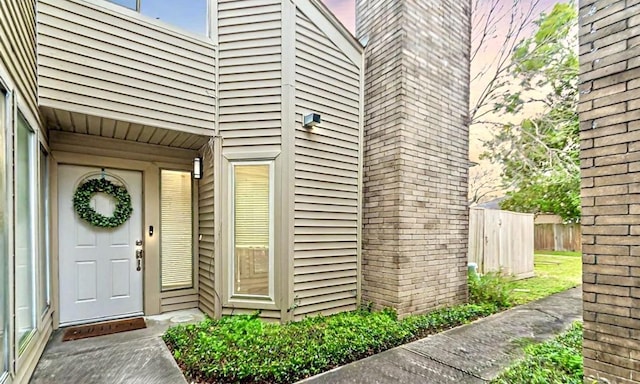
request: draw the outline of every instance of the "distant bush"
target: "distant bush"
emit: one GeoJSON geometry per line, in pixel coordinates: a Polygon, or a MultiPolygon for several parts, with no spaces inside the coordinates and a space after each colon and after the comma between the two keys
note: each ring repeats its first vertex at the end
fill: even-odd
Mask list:
{"type": "Polygon", "coordinates": [[[473,304],[492,304],[502,309],[507,308],[513,305],[513,301],[511,296],[512,290],[512,285],[510,280],[496,273],[489,273],[482,275],[470,271],[468,277],[469,302],[473,304]]]}
{"type": "Polygon", "coordinates": [[[534,384],[583,384],[582,335],[582,323],[575,323],[570,330],[552,340],[525,348],[525,358],[505,371],[490,383],[497,384],[527,383],[534,384]]]}
{"type": "Polygon", "coordinates": [[[290,383],[329,370],[333,368],[446,329],[454,327],[496,312],[498,308],[492,304],[475,305],[469,304],[438,310],[425,315],[411,316],[399,321],[394,310],[374,312],[364,309],[325,317],[321,316],[311,317],[301,321],[284,324],[264,323],[257,315],[225,317],[219,320],[207,319],[199,324],[179,326],[169,329],[163,338],[177,362],[188,377],[199,382],[220,383],[242,382],[273,383],[290,383]]]}

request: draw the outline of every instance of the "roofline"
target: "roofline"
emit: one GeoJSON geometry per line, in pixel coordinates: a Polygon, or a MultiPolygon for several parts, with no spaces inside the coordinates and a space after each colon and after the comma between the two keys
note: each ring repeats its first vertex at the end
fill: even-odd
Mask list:
{"type": "Polygon", "coordinates": [[[337,17],[322,1],[318,0],[310,0],[311,3],[317,7],[321,12],[340,32],[358,51],[362,53],[364,52],[364,48],[360,42],[356,38],[344,25],[337,17]]]}

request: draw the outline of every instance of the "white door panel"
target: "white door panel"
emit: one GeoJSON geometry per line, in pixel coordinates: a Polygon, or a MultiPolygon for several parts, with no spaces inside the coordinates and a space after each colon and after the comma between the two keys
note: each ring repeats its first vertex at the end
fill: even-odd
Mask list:
{"type": "MultiPolygon", "coordinates": [[[[142,313],[142,271],[138,271],[135,257],[136,240],[142,240],[142,176],[140,172],[132,171],[109,170],[105,177],[117,184],[124,183],[132,200],[133,212],[129,220],[117,228],[111,229],[95,227],[80,219],[73,208],[72,197],[77,187],[84,181],[90,178],[102,177],[100,168],[63,165],[58,170],[59,184],[58,198],[59,212],[59,256],[60,294],[60,321],[61,325],[80,323],[142,313]]],[[[115,207],[115,200],[103,194],[96,194],[92,200],[92,206],[97,212],[110,217],[115,207]]]]}

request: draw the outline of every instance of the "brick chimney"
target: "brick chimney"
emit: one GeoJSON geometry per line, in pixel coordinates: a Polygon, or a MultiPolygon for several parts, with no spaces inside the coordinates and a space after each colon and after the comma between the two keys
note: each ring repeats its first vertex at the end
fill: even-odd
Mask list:
{"type": "Polygon", "coordinates": [[[356,0],[357,37],[369,37],[366,53],[364,165],[363,250],[363,300],[374,303],[378,307],[395,307],[400,315],[423,312],[439,306],[464,302],[467,297],[467,267],[468,215],[467,187],[468,179],[468,126],[471,8],[470,0],[356,0]]]}

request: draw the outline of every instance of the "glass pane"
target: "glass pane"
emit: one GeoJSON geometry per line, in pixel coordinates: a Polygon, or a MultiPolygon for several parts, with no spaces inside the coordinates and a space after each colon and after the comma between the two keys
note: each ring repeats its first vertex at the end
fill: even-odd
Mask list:
{"type": "Polygon", "coordinates": [[[133,10],[137,10],[137,0],[107,0],[107,1],[126,7],[133,10]]]}
{"type": "Polygon", "coordinates": [[[3,372],[7,371],[8,343],[7,331],[8,327],[7,305],[9,288],[8,285],[8,264],[7,225],[6,200],[7,202],[6,165],[6,143],[5,139],[7,115],[6,114],[6,94],[0,90],[0,378],[3,372]]]}
{"type": "Polygon", "coordinates": [[[49,219],[49,174],[48,155],[43,147],[40,147],[39,165],[40,173],[40,200],[39,205],[40,221],[39,232],[40,240],[40,247],[38,255],[38,308],[41,314],[44,314],[48,308],[50,303],[50,281],[49,273],[50,269],[49,264],[49,227],[48,223],[49,219]]]}
{"type": "Polygon", "coordinates": [[[265,164],[257,165],[234,165],[234,290],[234,294],[268,296],[270,275],[269,264],[270,217],[269,178],[269,165],[265,164]]]}
{"type": "Polygon", "coordinates": [[[207,24],[208,0],[183,0],[179,2],[163,0],[141,0],[141,14],[176,26],[191,32],[202,35],[207,35],[207,24]]]}
{"type": "Polygon", "coordinates": [[[16,337],[19,342],[19,346],[22,347],[27,337],[34,328],[35,324],[35,295],[34,285],[35,281],[33,235],[34,229],[33,216],[33,168],[32,164],[33,154],[33,140],[34,134],[22,116],[18,117],[15,175],[16,191],[15,234],[15,277],[16,337]]]}
{"type": "Polygon", "coordinates": [[[192,181],[190,172],[161,170],[161,250],[162,272],[162,290],[185,288],[193,287],[193,238],[192,181]]]}

